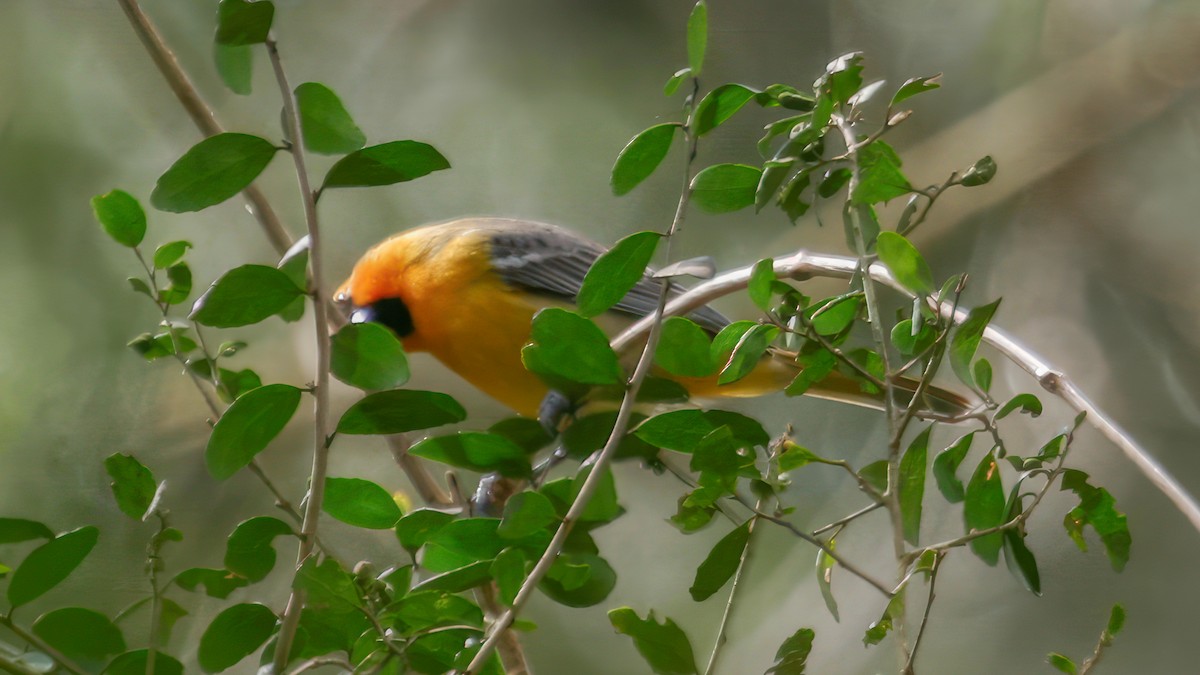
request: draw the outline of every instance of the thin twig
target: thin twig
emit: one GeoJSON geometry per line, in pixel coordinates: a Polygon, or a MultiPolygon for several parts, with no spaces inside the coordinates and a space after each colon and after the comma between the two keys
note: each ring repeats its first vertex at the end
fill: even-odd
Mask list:
{"type": "Polygon", "coordinates": [[[927,601],[924,608],[921,620],[914,638],[913,643],[901,675],[915,675],[914,666],[915,658],[927,625],[935,595],[935,585],[943,554],[938,553],[935,557],[930,571],[927,601]]]}
{"type": "MultiPolygon", "coordinates": [[[[153,23],[140,7],[137,0],[117,0],[152,59],[189,116],[204,136],[213,136],[224,131],[213,110],[204,100],[153,23]]],[[[250,184],[242,193],[248,203],[249,209],[273,247],[281,255],[291,247],[292,240],[265,196],[256,185],[250,184]]]]}
{"type": "MultiPolygon", "coordinates": [[[[284,116],[293,143],[292,154],[310,242],[309,263],[312,285],[314,324],[317,347],[315,383],[313,388],[314,404],[314,445],[312,466],[296,563],[297,569],[313,554],[324,495],[324,488],[331,437],[328,430],[330,351],[328,307],[323,274],[322,243],[313,192],[310,186],[304,156],[304,139],[294,94],[288,82],[274,37],[270,35],[265,43],[283,102],[284,116]]],[[[293,589],[282,618],[274,658],[274,672],[281,673],[285,669],[302,610],[303,596],[301,591],[293,589]]]]}
{"type": "MultiPolygon", "coordinates": [[[[984,332],[982,339],[1019,367],[1034,377],[1046,390],[1062,399],[1075,411],[1087,413],[1087,421],[1119,449],[1159,491],[1163,493],[1188,520],[1195,530],[1200,534],[1200,504],[1144,449],[1060,371],[1001,329],[989,325],[984,332]]],[[[778,278],[808,278],[812,276],[846,278],[853,276],[857,267],[856,259],[843,256],[811,253],[803,250],[775,260],[775,272],[778,278]]],[[[742,291],[747,287],[753,267],[745,266],[717,276],[672,299],[665,312],[669,316],[684,315],[719,298],[742,291]]],[[[633,324],[612,341],[613,348],[621,351],[645,334],[650,322],[644,319],[633,324]]],[[[902,293],[908,294],[895,280],[884,265],[876,263],[868,268],[872,277],[902,293]]],[[[959,307],[951,315],[947,306],[938,310],[957,323],[965,320],[968,311],[959,307]]]]}
{"type": "MultiPolygon", "coordinates": [[[[657,346],[670,286],[669,280],[663,280],[656,307],[649,318],[649,328],[641,355],[629,380],[611,433],[603,448],[593,455],[595,460],[585,481],[547,548],[535,565],[516,595],[511,607],[495,622],[491,624],[487,638],[464,672],[468,675],[479,672],[534,591],[554,563],[565,544],[566,539],[597,490],[610,463],[629,426],[638,393],[645,378],[649,375],[657,346]]],[[[687,153],[685,159],[683,187],[674,217],[665,235],[665,256],[669,261],[672,238],[684,221],[691,194],[691,169],[696,150],[696,137],[691,128],[698,84],[693,77],[693,91],[688,104],[687,120],[682,126],[687,153]]]]}
{"type": "Polygon", "coordinates": [[[354,666],[342,657],[321,656],[308,659],[300,664],[294,669],[289,671],[288,675],[298,675],[307,671],[326,666],[336,666],[346,671],[354,671],[354,666]]]}
{"type": "Polygon", "coordinates": [[[6,655],[0,653],[0,671],[14,675],[43,675],[43,674],[16,661],[11,659],[6,655]]]}
{"type": "MultiPolygon", "coordinates": [[[[733,577],[730,592],[719,625],[717,637],[707,665],[704,671],[704,675],[713,675],[720,652],[727,640],[726,635],[739,585],[751,551],[755,526],[758,520],[757,518],[751,518],[748,527],[748,538],[739,559],[737,567],[733,577]]],[[[760,500],[756,508],[761,509],[762,504],[760,500]]]]}
{"type": "Polygon", "coordinates": [[[861,517],[870,513],[884,505],[882,502],[875,502],[867,506],[846,516],[814,530],[813,531],[813,537],[818,537],[822,534],[829,531],[843,526],[861,517]]]}

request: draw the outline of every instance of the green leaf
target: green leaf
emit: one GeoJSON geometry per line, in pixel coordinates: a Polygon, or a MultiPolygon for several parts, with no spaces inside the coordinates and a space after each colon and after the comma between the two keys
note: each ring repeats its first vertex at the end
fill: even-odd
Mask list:
{"type": "Polygon", "coordinates": [[[705,135],[730,118],[747,103],[753,99],[760,92],[740,84],[724,84],[714,89],[705,96],[696,107],[693,120],[694,133],[699,136],[705,135]]]}
{"type": "Polygon", "coordinates": [[[428,631],[434,628],[458,625],[466,625],[481,628],[483,624],[483,612],[478,606],[465,598],[441,591],[423,591],[410,594],[398,600],[392,612],[404,633],[411,634],[428,631]]]}
{"type": "Polygon", "coordinates": [[[1052,652],[1047,655],[1047,662],[1052,666],[1061,672],[1071,675],[1076,675],[1078,671],[1077,665],[1070,658],[1058,653],[1052,652]]]}
{"type": "Polygon", "coordinates": [[[913,356],[922,353],[932,345],[936,337],[935,330],[927,323],[923,322],[917,334],[913,335],[913,323],[911,319],[903,319],[894,326],[891,332],[891,343],[902,355],[913,356]]]}
{"type": "Polygon", "coordinates": [[[157,486],[153,473],[130,455],[116,453],[105,459],[105,468],[112,481],[110,485],[119,508],[123,513],[136,520],[142,520],[150,506],[157,490],[157,486]]]}
{"type": "Polygon", "coordinates": [[[940,88],[940,83],[941,73],[936,75],[925,77],[911,78],[905,81],[892,97],[889,107],[893,107],[907,99],[918,94],[935,89],[940,88]]]}
{"type": "Polygon", "coordinates": [[[578,314],[588,318],[601,314],[623,299],[626,295],[646,275],[646,268],[654,254],[662,235],[656,232],[637,232],[618,241],[613,248],[599,256],[585,275],[576,300],[578,314]]]}
{"type": "MultiPolygon", "coordinates": [[[[989,452],[978,465],[966,489],[964,505],[964,518],[968,532],[986,530],[1003,524],[1007,513],[1005,498],[999,467],[992,452],[989,452]]],[[[972,551],[986,563],[993,566],[997,563],[1003,542],[1003,534],[999,532],[974,539],[969,543],[972,551]]]]}
{"type": "Polygon", "coordinates": [[[529,453],[504,436],[489,433],[471,432],[461,432],[454,434],[426,438],[409,448],[409,455],[421,457],[453,466],[483,473],[497,471],[506,476],[515,478],[528,477],[531,472],[529,453]]]}
{"type": "Polygon", "coordinates": [[[833,102],[846,103],[862,87],[863,56],[861,52],[852,52],[842,55],[830,62],[826,67],[826,73],[818,82],[817,89],[828,93],[833,102]]]}
{"type": "Polygon", "coordinates": [[[218,23],[216,35],[216,43],[231,45],[247,45],[265,42],[271,28],[274,12],[274,4],[268,0],[259,0],[252,2],[245,0],[221,0],[218,9],[218,23]]]}
{"type": "Polygon", "coordinates": [[[485,559],[427,578],[413,588],[413,592],[426,591],[436,591],[452,593],[463,592],[477,587],[491,580],[490,573],[493,559],[485,559]]]}
{"type": "Polygon", "coordinates": [[[777,278],[773,268],[774,260],[770,258],[765,258],[756,263],[752,270],[748,288],[749,296],[756,306],[764,312],[770,311],[773,285],[777,278]]]}
{"type": "Polygon", "coordinates": [[[300,85],[295,89],[295,93],[305,147],[312,152],[329,155],[349,153],[362,148],[366,141],[366,137],[353,120],[338,96],[330,89],[321,83],[308,82],[300,85]]]}
{"type": "Polygon", "coordinates": [[[430,145],[420,142],[407,140],[386,143],[363,148],[345,156],[331,167],[325,178],[321,191],[329,188],[382,186],[410,181],[440,170],[450,169],[450,165],[444,156],[430,145]]]}
{"type": "Polygon", "coordinates": [[[723,385],[735,382],[750,374],[762,359],[766,351],[778,336],[781,330],[777,327],[769,324],[759,324],[744,333],[734,348],[727,363],[722,367],[718,379],[718,384],[723,385]]]}
{"type": "Polygon", "coordinates": [[[570,607],[578,608],[595,606],[607,598],[616,585],[616,573],[605,559],[592,553],[566,553],[559,556],[539,586],[540,590],[557,603],[570,607]]]}
{"type": "Polygon", "coordinates": [[[706,377],[716,370],[711,358],[711,342],[707,333],[696,323],[684,317],[672,316],[664,321],[661,327],[659,344],[655,354],[655,363],[671,374],[686,377],[706,377]]]}
{"type": "Polygon", "coordinates": [[[813,303],[811,307],[810,321],[813,329],[818,335],[827,336],[837,335],[848,328],[856,319],[863,304],[863,295],[857,292],[828,299],[829,300],[813,303]]]}
{"type": "Polygon", "coordinates": [[[192,147],[159,178],[151,196],[151,203],[159,210],[178,213],[197,211],[221,203],[242,191],[258,176],[271,160],[277,149],[269,141],[255,136],[237,133],[222,133],[206,139],[192,147]]]}
{"type": "Polygon", "coordinates": [[[401,546],[412,555],[431,537],[455,518],[454,514],[443,512],[428,508],[422,508],[411,512],[402,517],[395,526],[395,531],[401,546]]]}
{"type": "Polygon", "coordinates": [[[7,595],[10,605],[14,608],[31,602],[56,586],[68,577],[93,549],[100,533],[96,527],[85,526],[58,536],[33,550],[13,572],[7,590],[7,595]]]}
{"type": "Polygon", "coordinates": [[[1001,300],[972,309],[965,320],[959,325],[951,339],[949,354],[950,362],[953,370],[960,380],[969,385],[974,383],[971,365],[985,329],[999,306],[1001,300]]]}
{"type": "Polygon", "coordinates": [[[878,460],[864,466],[857,472],[860,477],[880,493],[886,492],[888,484],[888,464],[887,460],[878,460]]]}
{"type": "Polygon", "coordinates": [[[1126,613],[1124,607],[1120,604],[1114,604],[1110,612],[1110,616],[1105,630],[1110,640],[1115,637],[1122,631],[1126,618],[1126,613]]]}
{"type": "Polygon", "coordinates": [[[224,569],[198,568],[190,568],[180,573],[173,579],[173,583],[188,591],[196,591],[198,587],[203,586],[206,595],[220,599],[225,599],[235,590],[250,584],[246,578],[234,575],[224,569]]]}
{"type": "MultiPolygon", "coordinates": [[[[594,452],[604,447],[612,433],[617,415],[616,411],[610,410],[586,415],[576,419],[562,434],[562,445],[569,457],[584,460],[594,452]]],[[[647,461],[653,461],[658,452],[658,448],[652,446],[636,436],[627,433],[618,443],[615,459],[640,458],[647,461]]],[[[645,418],[638,413],[634,413],[630,425],[634,426],[645,418]]]]}
{"type": "MultiPolygon", "coordinates": [[[[104,670],[102,675],[143,675],[147,672],[147,665],[149,658],[149,649],[140,649],[123,653],[112,660],[104,670]]],[[[154,657],[154,674],[159,675],[183,675],[183,666],[179,661],[171,656],[160,651],[156,651],[154,657]]]]}
{"type": "Polygon", "coordinates": [[[807,664],[807,659],[810,653],[815,636],[815,632],[808,628],[801,628],[783,642],[776,653],[774,665],[766,671],[766,675],[804,675],[807,664]]]}
{"type": "Polygon", "coordinates": [[[260,581],[270,573],[276,563],[276,553],[272,545],[275,537],[294,534],[292,527],[279,519],[271,517],[256,517],[241,522],[228,537],[224,563],[226,569],[243,577],[252,582],[260,581]]]}
{"type": "Polygon", "coordinates": [[[160,246],[156,249],[153,258],[153,266],[158,269],[165,269],[170,267],[181,259],[185,253],[193,245],[188,241],[180,240],[167,243],[160,246]]]}
{"type": "MultiPolygon", "coordinates": [[[[606,469],[595,492],[580,516],[578,520],[585,523],[606,523],[616,519],[624,512],[618,502],[615,480],[610,469],[606,469]]],[[[572,504],[578,497],[594,465],[585,465],[571,480],[571,490],[569,494],[569,500],[572,504]]]]}
{"type": "Polygon", "coordinates": [[[883,141],[877,140],[859,149],[857,154],[860,172],[860,180],[851,197],[851,204],[867,205],[885,202],[911,192],[912,187],[900,169],[901,161],[894,149],[883,141]]]}
{"type": "Polygon", "coordinates": [[[476,517],[474,518],[454,520],[444,525],[429,537],[425,544],[422,562],[423,566],[433,572],[443,572],[453,570],[480,561],[490,561],[510,543],[500,538],[497,531],[501,519],[476,517]]]}
{"type": "Polygon", "coordinates": [[[1125,514],[1116,509],[1115,500],[1107,490],[1090,484],[1086,473],[1071,468],[1063,472],[1060,490],[1074,492],[1080,499],[1080,503],[1065,516],[1064,525],[1081,550],[1087,550],[1081,531],[1085,525],[1091,525],[1101,539],[1114,571],[1121,572],[1129,560],[1131,540],[1125,514]]]}
{"type": "MultiPolygon", "coordinates": [[[[308,289],[309,239],[306,235],[285,252],[276,267],[287,276],[297,288],[308,289]]],[[[306,296],[300,296],[291,301],[279,314],[280,318],[289,323],[297,321],[302,317],[305,309],[306,296]]]]}
{"type": "Polygon", "coordinates": [[[976,162],[963,176],[960,182],[963,186],[970,187],[983,185],[991,181],[994,177],[997,170],[997,165],[991,156],[985,156],[976,162]]]}
{"type": "Polygon", "coordinates": [[[609,345],[607,336],[594,322],[578,314],[560,308],[550,307],[539,311],[533,318],[531,336],[532,343],[522,349],[522,360],[528,370],[553,380],[564,379],[570,382],[593,385],[622,384],[623,377],[618,358],[609,345]]]}
{"type": "Polygon", "coordinates": [[[548,445],[553,440],[540,423],[536,420],[524,417],[511,417],[497,422],[488,428],[488,432],[503,436],[516,444],[530,454],[535,453],[548,445]]]}
{"type": "Polygon", "coordinates": [[[614,195],[620,196],[628,193],[652,174],[665,158],[669,151],[676,131],[681,125],[677,123],[664,123],[645,129],[630,140],[618,155],[611,172],[610,182],[614,195]]]}
{"type": "Polygon", "coordinates": [[[31,520],[12,518],[0,518],[0,544],[20,542],[39,538],[54,539],[54,533],[44,524],[31,520]]]}
{"type": "Polygon", "coordinates": [[[893,628],[896,622],[902,622],[904,618],[905,597],[903,590],[892,597],[880,618],[869,626],[863,638],[864,646],[875,645],[879,644],[893,628]]]}
{"type": "Polygon", "coordinates": [[[961,437],[953,444],[938,454],[933,463],[933,473],[939,489],[947,501],[951,503],[958,503],[963,501],[965,497],[964,487],[956,475],[957,469],[969,451],[975,432],[969,432],[961,437]]]}
{"type": "Polygon", "coordinates": [[[213,428],[206,448],[205,459],[210,474],[219,481],[230,477],[253,460],[281,431],[294,414],[301,399],[301,390],[293,386],[284,384],[269,384],[247,392],[233,402],[213,428]]]}
{"type": "Polygon", "coordinates": [[[456,400],[443,393],[415,390],[389,390],[368,395],[350,407],[342,416],[336,429],[337,433],[356,435],[394,434],[430,428],[463,421],[466,417],[466,411],[456,400]]]}
{"type": "Polygon", "coordinates": [[[221,672],[237,664],[243,659],[258,650],[269,638],[275,629],[277,618],[273,611],[263,605],[255,603],[242,603],[230,607],[219,613],[206,629],[200,639],[197,657],[201,668],[208,673],[221,672]]]}
{"type": "MultiPolygon", "coordinates": [[[[1004,531],[1002,548],[1007,567],[1012,575],[1024,585],[1026,589],[1036,595],[1041,596],[1040,577],[1035,557],[1025,544],[1025,533],[1021,527],[1004,531]]],[[[1021,484],[1019,480],[1013,487],[1009,499],[1006,521],[1011,520],[1019,515],[1023,509],[1023,504],[1020,496],[1021,484]]]]}
{"type": "Polygon", "coordinates": [[[660,413],[646,420],[634,429],[635,435],[654,446],[690,454],[700,442],[713,431],[722,426],[728,426],[735,439],[744,447],[766,446],[770,441],[770,437],[760,423],[753,419],[735,412],[716,410],[705,411],[688,409],[660,413]]]}
{"type": "Polygon", "coordinates": [[[843,187],[848,183],[854,173],[848,168],[843,167],[829,170],[817,188],[817,193],[820,197],[828,199],[833,196],[843,187]]]}
{"type": "Polygon", "coordinates": [[[390,493],[377,484],[368,480],[356,478],[336,478],[330,477],[325,479],[326,495],[321,510],[338,520],[356,527],[371,529],[392,529],[403,514],[390,493]]]}
{"type": "Polygon", "coordinates": [[[683,68],[673,74],[664,85],[664,95],[671,96],[677,91],[683,80],[691,76],[691,68],[683,68]]]}
{"type": "Polygon", "coordinates": [[[203,325],[221,328],[236,327],[257,323],[281,311],[304,292],[283,272],[271,266],[248,264],[230,270],[215,282],[195,303],[190,318],[203,325]]]}
{"type": "Polygon", "coordinates": [[[306,593],[309,607],[327,608],[339,611],[360,609],[362,605],[354,576],[342,568],[336,560],[327,558],[317,565],[315,557],[309,557],[303,564],[297,573],[293,584],[295,588],[306,593]]]}
{"type": "Polygon", "coordinates": [[[688,61],[692,76],[697,77],[701,74],[706,52],[708,27],[707,6],[705,0],[698,0],[693,9],[687,22],[687,45],[688,61]]]}
{"type": "Polygon", "coordinates": [[[105,616],[95,611],[78,607],[68,607],[51,611],[39,617],[32,626],[33,633],[66,657],[77,660],[98,662],[110,655],[122,652],[127,648],[121,630],[105,616]]]}
{"type": "Polygon", "coordinates": [[[608,611],[608,617],[616,631],[631,637],[638,651],[647,662],[654,673],[661,675],[693,675],[697,673],[693,649],[685,633],[670,618],[666,618],[662,624],[657,623],[652,610],[643,621],[632,608],[622,607],[608,611]]]}
{"type": "Polygon", "coordinates": [[[926,474],[928,446],[932,425],[924,428],[912,441],[900,460],[898,493],[902,519],[904,537],[910,544],[917,545],[919,539],[926,474]]]}
{"type": "Polygon", "coordinates": [[[331,340],[331,372],[338,379],[352,386],[367,390],[391,389],[405,384],[411,375],[403,346],[392,331],[380,324],[370,322],[346,324],[331,340]]]}
{"type": "Polygon", "coordinates": [[[691,183],[692,199],[699,208],[710,213],[725,213],[739,210],[755,204],[755,195],[762,173],[761,169],[749,165],[726,163],[707,167],[694,176],[691,183]]]}
{"type": "Polygon", "coordinates": [[[1043,407],[1041,402],[1035,395],[1028,393],[1023,393],[1015,396],[1001,406],[994,416],[994,420],[1002,419],[1014,411],[1018,411],[1028,414],[1034,418],[1038,417],[1042,413],[1043,407]]]}
{"type": "MultiPolygon", "coordinates": [[[[818,549],[815,565],[815,576],[824,601],[828,610],[835,621],[840,621],[838,605],[832,591],[832,576],[833,570],[836,565],[836,560],[823,549],[818,549]]],[[[836,549],[836,541],[832,537],[827,544],[832,549],[836,549]]]]}
{"type": "Polygon", "coordinates": [[[784,391],[787,396],[798,396],[807,392],[809,388],[819,383],[833,371],[837,364],[837,359],[829,350],[821,349],[808,355],[802,354],[799,359],[803,368],[784,391]]]}
{"type": "Polygon", "coordinates": [[[928,294],[934,290],[934,283],[930,269],[918,250],[903,236],[894,232],[886,231],[880,233],[876,240],[876,249],[880,259],[889,269],[898,282],[910,291],[920,295],[928,294]]]}
{"type": "Polygon", "coordinates": [[[249,95],[252,90],[253,56],[253,48],[248,45],[227,45],[219,43],[214,43],[213,57],[217,73],[226,87],[236,94],[241,95],[249,95]]]}
{"type": "Polygon", "coordinates": [[[138,246],[143,240],[147,225],[145,213],[138,201],[128,193],[117,188],[104,195],[92,197],[91,204],[95,218],[102,226],[108,235],[118,243],[131,248],[138,246]]]}
{"type": "Polygon", "coordinates": [[[503,550],[496,558],[491,566],[490,573],[496,583],[500,599],[503,604],[510,607],[514,604],[515,598],[526,579],[526,559],[524,554],[520,549],[511,547],[503,550]]]}
{"type": "Polygon", "coordinates": [[[513,495],[505,505],[503,517],[496,533],[502,538],[512,540],[522,539],[545,528],[558,520],[557,514],[549,499],[540,493],[526,490],[513,495]]]}
{"type": "Polygon", "coordinates": [[[748,520],[718,541],[698,568],[689,592],[694,601],[701,602],[712,596],[733,577],[741,563],[742,556],[748,544],[753,520],[748,520]]]}

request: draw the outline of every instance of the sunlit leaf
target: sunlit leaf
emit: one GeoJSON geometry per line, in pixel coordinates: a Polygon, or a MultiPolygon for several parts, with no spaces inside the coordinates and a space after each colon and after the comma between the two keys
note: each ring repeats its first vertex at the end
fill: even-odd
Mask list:
{"type": "Polygon", "coordinates": [[[707,6],[705,0],[698,0],[689,17],[687,24],[687,42],[688,62],[693,77],[697,77],[701,74],[706,52],[708,27],[707,6]]]}
{"type": "Polygon", "coordinates": [[[760,92],[740,84],[724,84],[712,90],[702,99],[696,108],[693,119],[693,130],[696,135],[703,136],[725,122],[760,92]]]}
{"type": "Polygon", "coordinates": [[[885,202],[908,193],[913,189],[901,170],[901,160],[893,148],[884,142],[877,140],[858,150],[860,177],[857,187],[851,195],[851,203],[867,205],[885,202]]]}
{"type": "MultiPolygon", "coordinates": [[[[1007,512],[1000,468],[990,451],[978,465],[966,489],[964,505],[964,517],[967,531],[982,531],[1002,525],[1005,521],[1007,512]]],[[[973,539],[970,543],[970,547],[986,564],[994,566],[998,561],[1003,541],[1003,533],[998,532],[973,539]]]]}
{"type": "Polygon", "coordinates": [[[327,477],[325,482],[326,492],[322,510],[336,519],[356,527],[371,529],[391,529],[403,514],[390,493],[376,483],[364,479],[327,477]]]}
{"type": "Polygon", "coordinates": [[[906,80],[896,92],[891,99],[890,106],[895,106],[911,97],[924,92],[939,88],[940,84],[941,74],[933,75],[934,76],[911,78],[906,80]]]}
{"type": "Polygon", "coordinates": [[[707,333],[698,324],[684,317],[672,316],[664,321],[661,328],[659,343],[655,355],[655,362],[666,371],[675,375],[690,377],[704,377],[713,373],[716,369],[710,357],[711,341],[707,333]]]}
{"type": "Polygon", "coordinates": [[[104,195],[92,197],[91,204],[95,217],[112,239],[127,247],[135,247],[143,241],[147,225],[145,213],[137,200],[125,191],[115,189],[104,195]]]}
{"type": "Polygon", "coordinates": [[[934,283],[930,269],[918,250],[903,236],[894,232],[886,231],[879,233],[876,239],[876,249],[880,259],[889,269],[900,284],[916,294],[928,294],[934,290],[934,283]]]}
{"type": "Polygon", "coordinates": [[[612,169],[610,181],[613,193],[619,196],[629,192],[652,174],[669,152],[676,130],[682,126],[677,123],[664,123],[647,128],[632,138],[619,154],[612,169]]]}
{"type": "Polygon", "coordinates": [[[332,337],[331,344],[331,373],[341,381],[365,390],[377,390],[390,389],[405,384],[410,376],[409,365],[402,344],[392,331],[378,323],[348,323],[332,337]]]}
{"type": "Polygon", "coordinates": [[[624,380],[617,356],[610,347],[607,336],[594,322],[575,313],[559,308],[549,307],[538,312],[533,319],[531,337],[533,343],[522,349],[522,360],[529,370],[546,377],[593,385],[619,384],[624,380]]]}
{"type": "Polygon", "coordinates": [[[131,455],[116,453],[105,459],[105,468],[112,481],[110,485],[120,510],[128,516],[137,520],[142,520],[150,506],[157,490],[157,486],[153,473],[131,455]]]}
{"type": "Polygon", "coordinates": [[[268,0],[257,0],[253,2],[246,0],[221,0],[218,9],[218,23],[215,42],[228,45],[245,45],[266,42],[271,26],[274,14],[274,4],[268,0]]]}
{"type": "Polygon", "coordinates": [[[699,209],[713,213],[722,213],[736,211],[754,204],[756,191],[761,177],[761,169],[749,165],[729,163],[710,166],[697,173],[691,181],[692,199],[699,209]]]}
{"type": "Polygon", "coordinates": [[[1123,570],[1129,559],[1131,540],[1125,514],[1117,510],[1113,496],[1104,488],[1093,486],[1088,481],[1088,475],[1081,471],[1067,468],[1062,475],[1061,490],[1074,492],[1080,499],[1080,503],[1065,516],[1064,525],[1081,550],[1087,550],[1082,533],[1083,526],[1092,525],[1104,545],[1113,569],[1119,572],[1123,570]]]}
{"type": "Polygon", "coordinates": [[[637,232],[620,240],[609,250],[599,256],[585,275],[576,299],[577,312],[585,317],[592,317],[600,314],[620,302],[626,295],[644,276],[662,235],[656,232],[637,232]]]}
{"type": "Polygon", "coordinates": [[[995,420],[1003,419],[1016,410],[1028,414],[1032,417],[1036,418],[1042,413],[1043,407],[1041,402],[1035,395],[1027,393],[1023,393],[1015,396],[1001,406],[994,416],[995,420]]]}
{"type": "Polygon", "coordinates": [[[213,58],[216,70],[225,86],[235,93],[241,95],[249,95],[252,90],[253,56],[253,48],[248,45],[228,45],[214,42],[213,58]]]}

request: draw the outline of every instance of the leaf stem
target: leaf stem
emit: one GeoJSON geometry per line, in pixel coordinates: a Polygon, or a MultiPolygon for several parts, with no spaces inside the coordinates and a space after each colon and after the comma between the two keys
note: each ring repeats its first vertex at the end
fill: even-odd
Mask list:
{"type": "MultiPolygon", "coordinates": [[[[288,82],[274,36],[269,36],[265,44],[283,102],[284,118],[295,147],[292,155],[307,227],[310,247],[309,262],[312,286],[314,323],[316,343],[316,369],[314,389],[314,445],[312,466],[297,556],[297,569],[313,554],[323,500],[329,450],[328,412],[329,406],[330,339],[329,308],[325,292],[321,234],[318,222],[314,197],[309,181],[305,158],[303,138],[295,96],[288,82]]],[[[282,673],[285,669],[298,625],[304,599],[301,591],[293,589],[282,618],[274,658],[275,672],[282,673]]]]}
{"type": "MultiPolygon", "coordinates": [[[[750,555],[755,527],[758,521],[758,517],[752,517],[748,526],[748,536],[733,577],[730,592],[720,622],[716,639],[708,662],[703,675],[714,675],[717,661],[722,648],[727,641],[726,634],[731,617],[737,592],[750,555]]],[[[756,510],[761,509],[761,499],[756,506],[756,510]]]]}

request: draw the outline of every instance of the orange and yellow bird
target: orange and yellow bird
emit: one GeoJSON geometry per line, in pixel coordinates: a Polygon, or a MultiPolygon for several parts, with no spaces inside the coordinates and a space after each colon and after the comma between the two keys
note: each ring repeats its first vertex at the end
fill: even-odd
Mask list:
{"type": "MultiPolygon", "coordinates": [[[[548,224],[505,218],[469,218],[422,226],[398,234],[373,247],[359,261],[334,298],[348,307],[352,323],[374,321],[392,329],[409,352],[427,352],[480,390],[522,415],[536,416],[549,387],[524,368],[520,350],[529,342],[532,317],[544,307],[571,307],[590,266],[607,249],[569,230],[548,224]]],[[[767,355],[749,376],[729,385],[717,386],[716,375],[705,378],[675,378],[695,397],[755,396],[783,389],[801,369],[784,351],[767,355]]],[[[601,321],[602,326],[611,330],[654,312],[662,282],[647,275],[608,314],[618,321],[601,321]]],[[[857,382],[835,372],[807,391],[811,395],[879,408],[880,397],[864,394],[857,382]]],[[[707,306],[688,315],[713,336],[730,321],[707,306]]],[[[953,393],[930,387],[930,401],[937,409],[960,410],[967,402],[953,393]]],[[[900,386],[912,390],[917,383],[905,380],[900,386]]]]}

